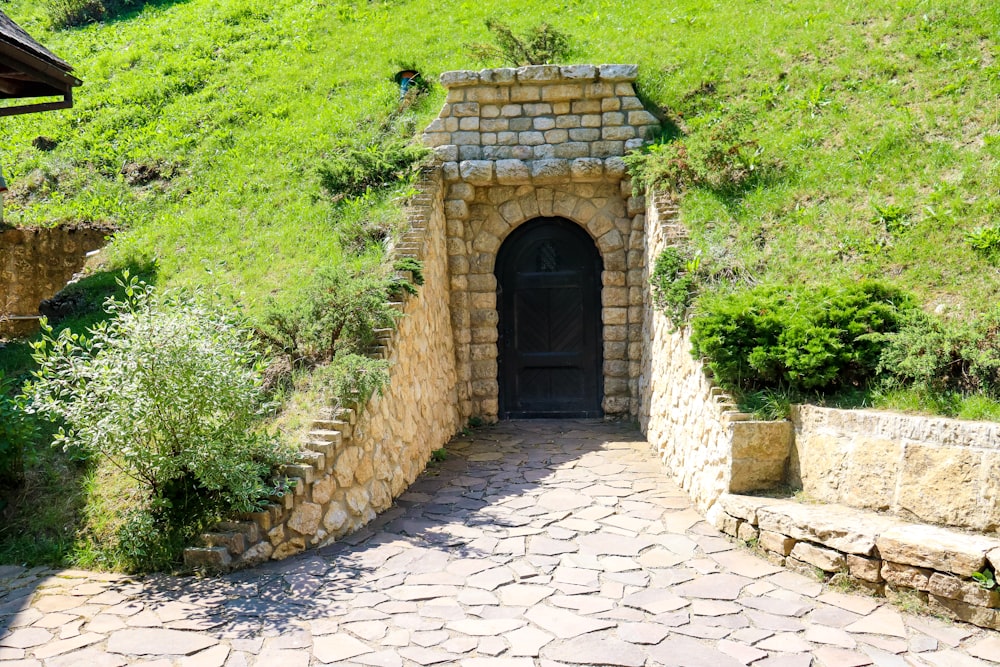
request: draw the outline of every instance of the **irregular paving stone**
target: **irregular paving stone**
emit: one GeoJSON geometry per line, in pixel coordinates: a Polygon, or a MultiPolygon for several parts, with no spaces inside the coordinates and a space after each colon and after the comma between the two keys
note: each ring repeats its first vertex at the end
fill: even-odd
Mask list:
{"type": "Polygon", "coordinates": [[[653,614],[675,611],[689,605],[690,601],[669,591],[653,589],[639,591],[622,599],[624,605],[641,609],[653,614]]]}
{"type": "Polygon", "coordinates": [[[528,625],[503,635],[510,646],[510,655],[516,656],[538,657],[540,649],[549,643],[555,638],[551,635],[528,625]]]}
{"type": "Polygon", "coordinates": [[[811,606],[794,601],[784,600],[778,598],[765,596],[753,597],[739,600],[743,606],[776,615],[795,617],[800,617],[812,609],[811,606]]]}
{"type": "Polygon", "coordinates": [[[767,653],[751,646],[726,639],[723,639],[718,642],[717,647],[720,651],[734,658],[740,662],[747,665],[762,658],[767,657],[767,653]]]}
{"type": "Polygon", "coordinates": [[[465,620],[450,622],[445,625],[450,630],[473,636],[494,636],[514,630],[525,625],[525,621],[513,619],[469,619],[465,620]]]}
{"type": "Polygon", "coordinates": [[[499,596],[503,604],[511,606],[533,606],[547,597],[555,593],[554,589],[548,586],[518,583],[499,588],[496,592],[499,596]]]}
{"type": "Polygon", "coordinates": [[[820,662],[823,665],[827,667],[865,667],[873,664],[872,658],[864,653],[840,648],[830,647],[822,647],[815,650],[813,654],[820,662]]]}
{"type": "Polygon", "coordinates": [[[675,587],[673,592],[679,596],[697,598],[732,600],[736,599],[744,587],[753,582],[751,579],[732,574],[720,573],[706,575],[696,578],[691,581],[675,587]]]}
{"type": "Polygon", "coordinates": [[[670,634],[671,630],[669,626],[657,623],[620,623],[616,631],[619,638],[627,642],[634,644],[657,644],[670,634]]]}
{"type": "Polygon", "coordinates": [[[79,649],[104,640],[104,636],[93,633],[88,633],[70,638],[48,643],[34,650],[34,657],[41,659],[45,659],[79,649]]]}
{"type": "Polygon", "coordinates": [[[84,649],[61,655],[57,657],[49,658],[46,662],[46,667],[78,667],[82,666],[93,667],[121,667],[127,664],[127,660],[121,656],[107,653],[103,650],[92,648],[84,648],[84,649]]]}
{"type": "Polygon", "coordinates": [[[968,648],[968,653],[973,656],[997,663],[1000,663],[1000,636],[989,636],[977,642],[968,648]]]}
{"type": "Polygon", "coordinates": [[[316,659],[325,663],[330,663],[349,659],[363,654],[375,652],[370,646],[351,636],[344,633],[331,634],[315,638],[313,643],[312,652],[316,659]]]}
{"type": "Polygon", "coordinates": [[[684,637],[669,637],[658,644],[647,649],[651,658],[664,665],[681,665],[685,667],[744,667],[744,663],[717,649],[710,647],[695,639],[684,637]]]}
{"type": "Polygon", "coordinates": [[[111,634],[108,640],[108,652],[130,655],[189,655],[219,643],[215,639],[193,632],[153,628],[149,629],[126,629],[117,631],[111,634]]]}
{"type": "Polygon", "coordinates": [[[47,630],[42,628],[31,627],[16,630],[9,635],[0,639],[0,646],[21,649],[25,649],[41,645],[52,639],[53,634],[47,630]]]}
{"type": "Polygon", "coordinates": [[[604,638],[592,636],[585,636],[569,642],[560,642],[551,644],[542,650],[545,657],[565,663],[590,665],[597,664],[612,667],[643,667],[646,663],[646,658],[642,650],[632,644],[613,638],[604,638]]]}
{"type": "Polygon", "coordinates": [[[539,605],[527,611],[524,615],[531,622],[561,639],[566,639],[616,626],[614,622],[585,617],[569,612],[543,605],[539,605]]]}
{"type": "Polygon", "coordinates": [[[866,617],[844,628],[848,632],[884,635],[903,638],[907,638],[907,632],[900,614],[892,608],[886,607],[881,607],[866,617]]]}

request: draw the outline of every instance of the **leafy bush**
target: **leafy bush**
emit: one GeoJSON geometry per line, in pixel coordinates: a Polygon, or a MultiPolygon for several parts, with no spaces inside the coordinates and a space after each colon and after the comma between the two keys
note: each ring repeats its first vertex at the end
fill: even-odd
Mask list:
{"type": "Polygon", "coordinates": [[[705,357],[709,367],[722,385],[748,391],[770,387],[782,387],[794,390],[832,390],[858,386],[874,378],[877,372],[883,343],[869,334],[897,332],[903,314],[913,308],[911,299],[900,290],[875,282],[864,282],[843,287],[763,287],[744,292],[712,296],[700,300],[698,313],[692,320],[692,353],[697,357],[705,357]]]}
{"type": "Polygon", "coordinates": [[[981,255],[989,259],[995,259],[1000,258],[1000,224],[989,226],[980,226],[966,233],[965,240],[968,246],[981,255]]]}
{"type": "Polygon", "coordinates": [[[55,440],[65,448],[77,448],[91,458],[112,463],[139,486],[139,501],[122,520],[116,547],[134,555],[123,560],[129,569],[161,568],[176,559],[184,542],[225,511],[255,511],[276,488],[269,480],[273,468],[291,457],[277,439],[258,428],[268,409],[262,389],[263,360],[251,334],[238,314],[221,312],[198,295],[170,292],[159,293],[125,272],[125,299],[108,299],[106,309],[113,319],[95,325],[86,336],[66,329],[56,336],[47,324],[34,352],[39,367],[26,389],[33,410],[64,423],[55,440]]]}
{"type": "Polygon", "coordinates": [[[897,385],[935,392],[982,393],[996,397],[1000,396],[1000,308],[971,321],[953,322],[918,311],[907,314],[899,330],[877,337],[885,345],[880,358],[880,369],[888,373],[897,385]]]}
{"type": "Polygon", "coordinates": [[[698,258],[686,258],[677,247],[668,247],[657,257],[653,272],[650,277],[650,282],[653,288],[653,305],[666,315],[673,327],[677,328],[682,325],[688,309],[694,297],[697,286],[697,278],[696,274],[699,264],[698,258]]]}
{"type": "Polygon", "coordinates": [[[473,43],[464,45],[470,57],[477,62],[486,65],[499,61],[513,67],[554,63],[566,59],[570,52],[568,36],[547,23],[542,23],[529,29],[523,36],[517,36],[507,24],[492,18],[486,20],[485,25],[497,44],[473,43]]]}

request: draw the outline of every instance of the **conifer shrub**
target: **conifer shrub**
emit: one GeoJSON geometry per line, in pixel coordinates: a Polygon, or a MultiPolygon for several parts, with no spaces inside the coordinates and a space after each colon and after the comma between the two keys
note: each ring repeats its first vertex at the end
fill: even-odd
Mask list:
{"type": "Polygon", "coordinates": [[[741,292],[703,296],[692,322],[692,355],[703,358],[721,385],[743,391],[753,391],[768,388],[833,391],[861,386],[877,377],[884,341],[876,335],[898,332],[905,314],[915,308],[910,295],[872,280],[843,286],[764,286],[741,292]]]}

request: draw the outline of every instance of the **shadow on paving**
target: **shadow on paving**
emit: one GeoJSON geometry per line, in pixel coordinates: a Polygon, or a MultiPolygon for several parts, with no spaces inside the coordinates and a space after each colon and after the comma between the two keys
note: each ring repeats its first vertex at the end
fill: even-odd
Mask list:
{"type": "MultiPolygon", "coordinates": [[[[0,637],[9,628],[33,623],[28,607],[35,591],[45,593],[31,605],[51,614],[58,606],[73,614],[72,600],[44,605],[53,593],[62,598],[77,596],[83,604],[111,604],[100,613],[119,615],[130,625],[145,626],[145,622],[132,616],[153,611],[161,624],[150,618],[148,626],[200,631],[223,638],[249,638],[301,629],[301,622],[329,619],[339,624],[388,618],[376,607],[446,597],[446,588],[434,589],[449,562],[460,559],[489,561],[494,568],[497,538],[486,535],[493,527],[498,531],[526,526],[548,510],[532,507],[513,512],[501,506],[512,498],[532,493],[557,467],[572,468],[577,458],[617,446],[631,448],[646,441],[638,431],[622,425],[592,420],[541,420],[502,423],[455,437],[448,445],[449,458],[428,468],[388,511],[357,532],[332,545],[220,577],[155,575],[132,577],[73,571],[24,570],[21,580],[35,579],[0,596],[0,637]],[[425,591],[410,590],[415,581],[430,587],[425,591]]],[[[594,484],[593,472],[580,473],[580,478],[594,484]]],[[[6,583],[0,568],[0,593],[6,583]]]]}

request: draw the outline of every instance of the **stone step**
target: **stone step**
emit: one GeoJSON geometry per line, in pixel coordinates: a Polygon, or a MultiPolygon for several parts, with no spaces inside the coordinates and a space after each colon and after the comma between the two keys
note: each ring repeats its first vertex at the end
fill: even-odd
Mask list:
{"type": "Polygon", "coordinates": [[[355,409],[342,407],[337,409],[334,413],[335,418],[349,423],[353,425],[356,423],[357,413],[355,409]]]}
{"type": "Polygon", "coordinates": [[[232,563],[232,558],[228,550],[224,547],[189,547],[184,550],[183,556],[184,564],[189,568],[219,572],[228,570],[232,563]]]}
{"type": "Polygon", "coordinates": [[[303,463],[309,465],[315,470],[319,472],[323,471],[325,469],[326,459],[325,454],[308,449],[298,452],[297,456],[299,463],[303,463]]]}
{"type": "Polygon", "coordinates": [[[297,478],[305,481],[306,484],[311,483],[315,475],[315,468],[309,464],[297,463],[299,464],[288,464],[281,466],[280,471],[281,474],[291,479],[297,478]]]}
{"type": "MultiPolygon", "coordinates": [[[[326,457],[327,461],[331,461],[340,442],[339,436],[336,441],[315,438],[307,441],[303,444],[309,450],[323,454],[326,457]]],[[[340,432],[335,432],[338,436],[340,432]]]]}
{"type": "Polygon", "coordinates": [[[245,552],[248,546],[247,541],[243,533],[239,532],[210,532],[200,535],[200,540],[205,547],[225,547],[231,556],[238,556],[245,552]]]}
{"type": "Polygon", "coordinates": [[[243,534],[248,545],[252,545],[260,541],[261,537],[258,525],[252,521],[222,521],[216,524],[215,531],[225,533],[237,532],[243,534]]]}
{"type": "Polygon", "coordinates": [[[332,420],[317,420],[314,424],[314,429],[308,433],[311,442],[321,442],[330,443],[337,447],[342,442],[343,438],[342,432],[338,430],[325,428],[325,425],[329,424],[332,420]]]}
{"type": "Polygon", "coordinates": [[[335,431],[340,432],[342,440],[346,440],[351,438],[353,434],[353,428],[351,423],[338,419],[316,419],[313,423],[314,430],[335,431]]]}

